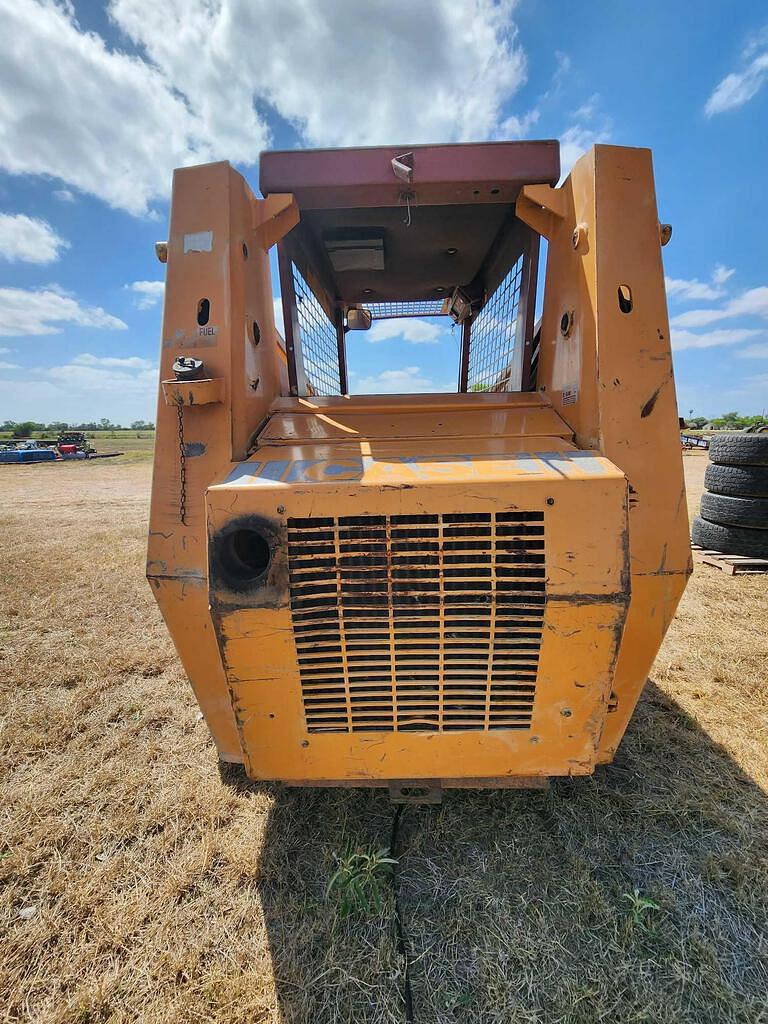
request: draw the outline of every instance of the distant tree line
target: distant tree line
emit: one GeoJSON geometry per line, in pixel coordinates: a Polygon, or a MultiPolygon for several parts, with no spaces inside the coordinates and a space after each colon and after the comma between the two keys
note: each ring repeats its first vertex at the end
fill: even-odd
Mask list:
{"type": "Polygon", "coordinates": [[[73,430],[85,432],[94,431],[112,431],[119,430],[154,431],[155,427],[153,423],[141,420],[132,421],[128,427],[112,423],[108,418],[102,418],[98,422],[94,421],[78,423],[69,423],[61,421],[54,421],[46,424],[34,421],[26,421],[20,422],[9,420],[0,423],[0,432],[10,433],[12,437],[17,438],[29,437],[35,434],[56,434],[69,430],[73,430]]]}
{"type": "Polygon", "coordinates": [[[761,415],[743,416],[737,412],[733,411],[711,419],[700,416],[686,419],[686,426],[693,429],[701,429],[706,427],[719,430],[743,430],[752,426],[760,426],[768,424],[768,419],[761,415]]]}

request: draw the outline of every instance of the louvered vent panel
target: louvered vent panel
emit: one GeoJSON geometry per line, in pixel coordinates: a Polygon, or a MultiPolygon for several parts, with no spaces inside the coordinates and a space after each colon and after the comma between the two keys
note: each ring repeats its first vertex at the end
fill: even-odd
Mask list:
{"type": "Polygon", "coordinates": [[[289,519],[288,534],[291,608],[307,727],[310,733],[527,729],[531,723],[546,595],[543,515],[540,511],[289,519]]]}

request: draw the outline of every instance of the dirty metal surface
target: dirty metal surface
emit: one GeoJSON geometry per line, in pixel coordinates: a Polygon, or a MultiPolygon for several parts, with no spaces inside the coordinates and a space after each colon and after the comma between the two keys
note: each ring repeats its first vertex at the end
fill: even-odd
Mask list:
{"type": "Polygon", "coordinates": [[[546,598],[544,512],[469,513],[288,519],[288,545],[291,611],[308,733],[530,729],[546,598]]]}
{"type": "Polygon", "coordinates": [[[255,777],[291,780],[335,779],[362,784],[379,779],[544,777],[591,773],[606,714],[613,670],[629,598],[626,530],[627,488],[623,474],[593,452],[481,452],[469,457],[407,454],[407,446],[390,444],[386,455],[342,457],[339,444],[264,448],[208,491],[209,544],[233,521],[254,517],[270,521],[289,562],[283,595],[269,576],[265,589],[232,595],[221,580],[212,579],[210,605],[248,771],[255,777]]]}

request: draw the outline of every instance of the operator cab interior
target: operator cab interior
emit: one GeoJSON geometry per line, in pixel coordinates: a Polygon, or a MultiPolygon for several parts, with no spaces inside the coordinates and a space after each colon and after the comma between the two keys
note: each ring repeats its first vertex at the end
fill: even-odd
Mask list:
{"type": "Polygon", "coordinates": [[[461,327],[461,351],[457,391],[530,391],[534,381],[533,338],[539,235],[515,216],[515,202],[524,184],[556,184],[560,171],[558,143],[550,140],[457,146],[268,152],[261,154],[260,188],[263,194],[292,193],[300,209],[300,221],[279,243],[278,252],[290,394],[294,396],[330,396],[348,393],[345,339],[348,331],[368,329],[377,319],[441,316],[461,327]]]}

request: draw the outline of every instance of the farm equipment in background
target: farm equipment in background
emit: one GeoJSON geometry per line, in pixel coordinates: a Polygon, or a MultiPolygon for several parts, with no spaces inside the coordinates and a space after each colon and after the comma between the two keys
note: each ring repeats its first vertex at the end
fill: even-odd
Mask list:
{"type": "Polygon", "coordinates": [[[703,437],[703,436],[681,433],[681,444],[684,449],[699,449],[708,450],[710,445],[709,438],[703,437]]]}
{"type": "Polygon", "coordinates": [[[661,251],[672,230],[658,221],[650,150],[597,146],[579,160],[561,187],[558,143],[541,142],[263,153],[259,199],[227,162],[175,171],[169,239],[156,247],[167,270],[147,575],[223,761],[242,762],[251,778],[305,785],[384,786],[399,801],[413,785],[430,794],[446,787],[538,786],[551,776],[587,775],[613,759],[692,568],[661,251]],[[345,349],[349,335],[383,319],[440,315],[461,334],[457,394],[350,395],[345,349]],[[540,335],[533,357],[539,239],[549,243],[540,335]],[[276,244],[286,344],[275,329],[269,251],[276,244]]]}
{"type": "Polygon", "coordinates": [[[78,431],[62,431],[59,435],[56,443],[59,453],[63,456],[73,455],[77,458],[77,453],[81,453],[81,457],[91,457],[96,455],[96,449],[91,446],[85,433],[78,431]]]}
{"type": "Polygon", "coordinates": [[[57,461],[60,457],[55,447],[42,445],[39,441],[32,439],[24,439],[20,441],[0,445],[0,464],[27,464],[57,461]]]}
{"type": "Polygon", "coordinates": [[[28,464],[46,462],[58,462],[91,459],[111,458],[124,454],[121,452],[97,453],[96,449],[91,446],[85,433],[78,431],[64,431],[59,434],[55,443],[48,444],[43,440],[29,438],[0,445],[0,464],[28,464]]]}

